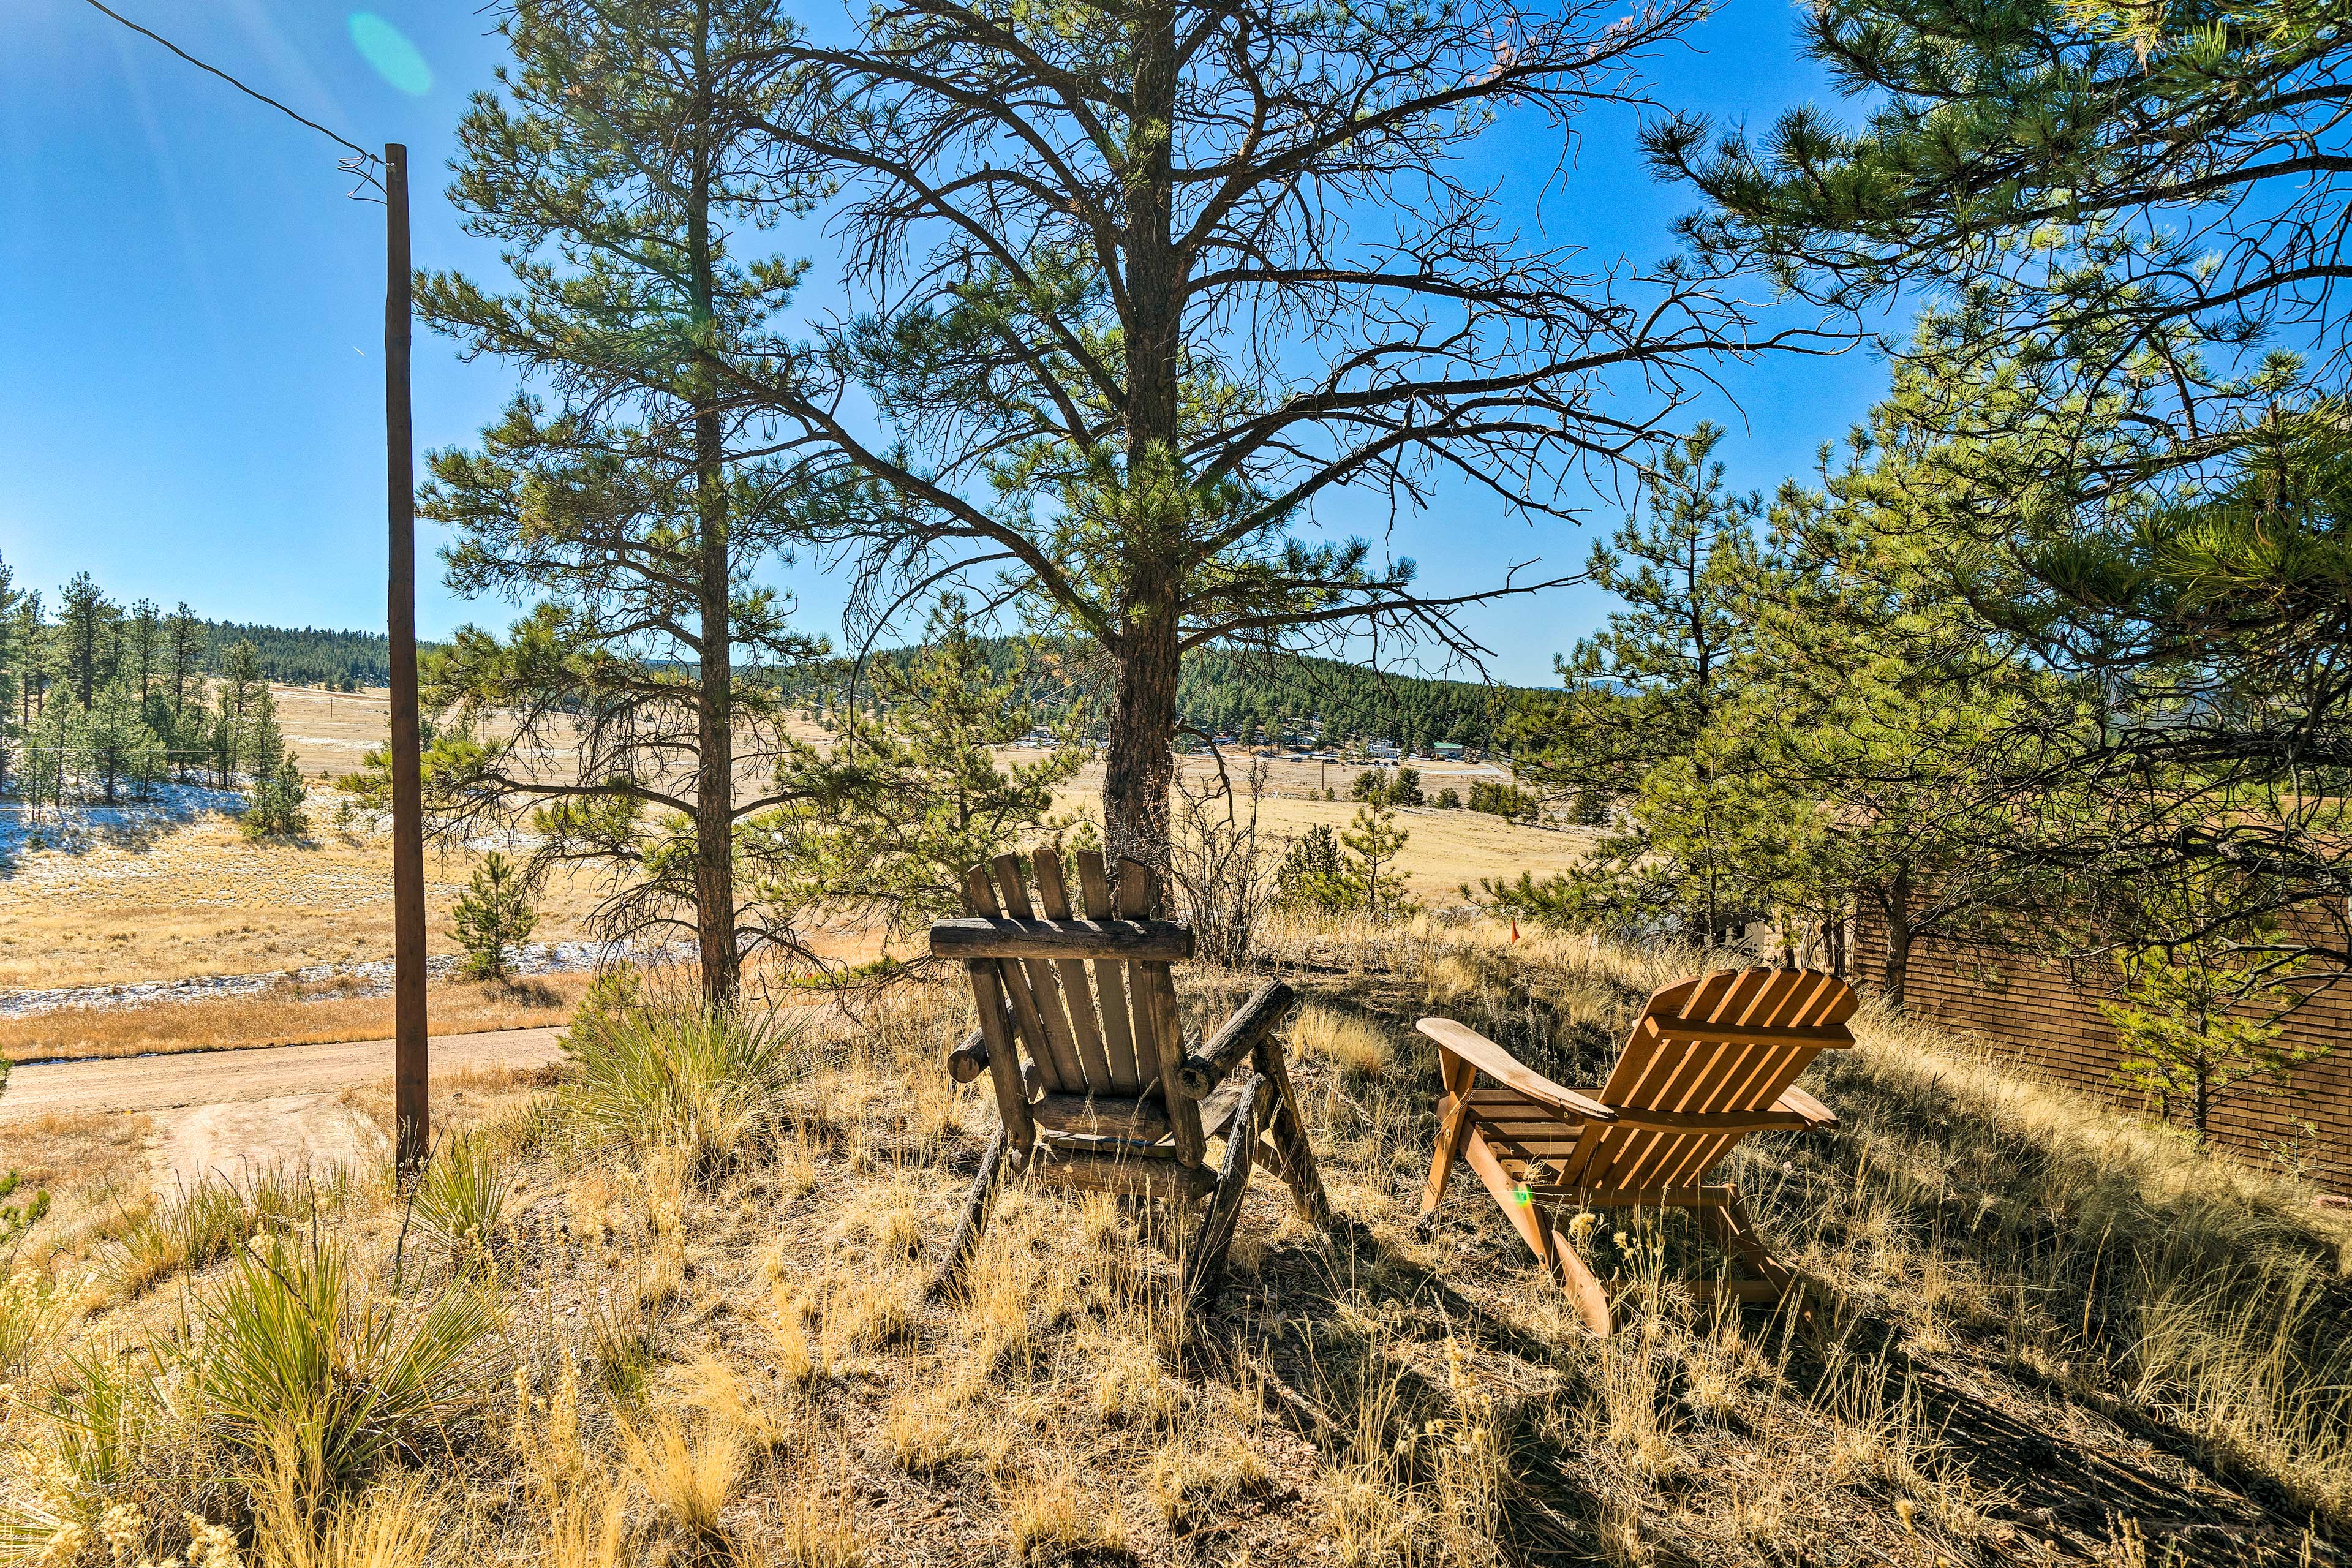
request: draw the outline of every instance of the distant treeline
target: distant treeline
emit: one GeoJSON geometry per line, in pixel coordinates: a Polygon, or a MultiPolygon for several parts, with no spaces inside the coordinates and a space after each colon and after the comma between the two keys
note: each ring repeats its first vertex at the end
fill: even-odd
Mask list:
{"type": "MultiPolygon", "coordinates": [[[[1206,649],[1186,657],[1177,691],[1181,724],[1202,737],[1231,737],[1242,742],[1343,744],[1350,741],[1388,741],[1419,752],[1443,742],[1491,751],[1502,713],[1517,693],[1513,688],[1384,672],[1325,658],[1206,649]]],[[[1093,680],[1080,651],[1068,645],[998,637],[981,643],[992,679],[1021,679],[1028,697],[1047,710],[1076,710],[1081,732],[1101,738],[1104,693],[1093,680]]],[[[789,682],[793,700],[823,711],[847,685],[852,666],[841,659],[789,682]]],[[[875,662],[902,663],[911,656],[907,649],[873,655],[875,662]]],[[[871,701],[870,686],[860,690],[861,707],[871,701]]]]}
{"type": "Polygon", "coordinates": [[[283,684],[322,687],[346,690],[362,688],[389,685],[389,638],[383,634],[310,627],[293,628],[254,623],[205,620],[201,623],[208,641],[207,672],[219,673],[219,661],[228,648],[241,641],[250,642],[257,652],[266,679],[283,684]]]}
{"type": "Polygon", "coordinates": [[[1198,652],[1184,660],[1177,699],[1185,724],[1215,735],[1229,735],[1244,742],[1314,741],[1334,744],[1354,739],[1393,742],[1413,751],[1426,751],[1440,742],[1484,750],[1492,749],[1498,718],[1514,692],[1510,688],[1385,672],[1324,658],[1289,655],[1264,656],[1211,649],[1198,652]]]}

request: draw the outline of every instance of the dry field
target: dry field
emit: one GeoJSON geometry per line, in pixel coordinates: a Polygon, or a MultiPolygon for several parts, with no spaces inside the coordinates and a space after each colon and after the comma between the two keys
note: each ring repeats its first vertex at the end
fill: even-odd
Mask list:
{"type": "MultiPolygon", "coordinates": [[[[311,837],[302,845],[247,842],[225,816],[98,835],[82,847],[33,849],[0,869],[0,991],[117,984],[385,961],[391,950],[388,842],[381,836],[336,826],[333,795],[314,794],[311,837]]],[[[390,1002],[287,984],[257,995],[215,1001],[54,1012],[0,1023],[0,1056],[16,1058],[367,1037],[390,1029],[390,1002]]],[[[1482,876],[1560,869],[1584,851],[1585,835],[1516,826],[1483,814],[1410,807],[1398,815],[1411,837],[1401,865],[1411,893],[1435,908],[1459,901],[1459,887],[1482,876]]],[[[307,774],[348,773],[383,739],[384,697],[276,687],[281,724],[307,774]]],[[[520,989],[436,987],[434,1028],[451,1033],[560,1021],[582,982],[551,976],[520,989]]],[[[1276,836],[1295,836],[1318,824],[1344,830],[1354,805],[1302,798],[1326,771],[1342,795],[1358,770],[1339,765],[1274,763],[1271,796],[1262,804],[1262,824],[1276,836]]],[[[536,941],[580,938],[598,891],[592,873],[556,874],[543,897],[536,941]]],[[[472,871],[473,856],[428,854],[428,943],[436,954],[457,951],[447,914],[472,871]]],[[[1061,810],[1090,810],[1100,786],[1096,764],[1064,789],[1061,810]]],[[[1423,773],[1431,792],[1449,782],[1463,789],[1486,770],[1431,765],[1423,773]]],[[[867,955],[859,939],[843,938],[822,944],[851,958],[867,955]]],[[[1205,780],[1213,764],[1192,757],[1187,776],[1205,780]]]]}
{"type": "MultiPolygon", "coordinates": [[[[967,1018],[953,987],[919,989],[858,1018],[812,1013],[785,1038],[649,1020],[604,1036],[627,1071],[487,1088],[410,1206],[369,1166],[112,1209],[85,1197],[34,1231],[0,1322],[0,1540],[47,1568],[128,1568],[169,1557],[319,1568],[407,1568],[463,1559],[563,1568],[677,1564],[2336,1564],[2352,1507],[2346,1363],[2347,1229],[2297,1184],[2201,1158],[2149,1128],[2000,1076],[1957,1041],[1864,1017],[1862,1045],[1808,1080],[1844,1121],[1830,1136],[1751,1138],[1731,1171],[1810,1283],[1811,1319],[1759,1309],[1698,1312],[1669,1277],[1711,1265],[1693,1235],[1638,1219],[1589,1239],[1598,1270],[1625,1277],[1621,1335],[1591,1340],[1472,1184],[1423,1232],[1412,1221],[1433,1131],[1433,1064],[1407,1026],[1427,1010],[1468,1021],[1564,1082],[1591,1081],[1645,991],[1692,960],[1567,940],[1423,928],[1284,931],[1267,961],[1311,996],[1290,1035],[1314,1140],[1342,1224],[1318,1235],[1261,1179],[1244,1209],[1226,1300],[1205,1323],[1181,1323],[1168,1304],[1185,1229],[1153,1206],[1012,1186],[961,1289],[932,1297],[924,1285],[992,1121],[979,1086],[952,1086],[938,1060],[967,1018]]],[[[1212,1022],[1255,978],[1203,970],[1181,977],[1191,1022],[1212,1022]]]]}

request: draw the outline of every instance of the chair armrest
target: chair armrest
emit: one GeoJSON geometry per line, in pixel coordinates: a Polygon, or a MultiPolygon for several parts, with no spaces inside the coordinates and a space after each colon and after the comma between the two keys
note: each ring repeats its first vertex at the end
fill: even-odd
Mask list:
{"type": "Polygon", "coordinates": [[[1209,1094],[1234,1066],[1285,1018],[1296,998],[1291,987],[1277,980],[1269,980],[1259,987],[1207,1043],[1185,1057],[1176,1074],[1179,1088],[1196,1101],[1209,1094]]]}
{"type": "Polygon", "coordinates": [[[950,1077],[958,1083],[970,1083],[988,1070],[989,1054],[984,1032],[976,1028],[947,1053],[946,1065],[950,1077]]]}
{"type": "Polygon", "coordinates": [[[1496,1082],[1538,1100],[1595,1122],[1616,1121],[1618,1113],[1597,1100],[1558,1084],[1517,1061],[1502,1048],[1454,1020],[1442,1017],[1425,1017],[1418,1021],[1416,1028],[1438,1044],[1441,1049],[1466,1061],[1496,1082]]]}
{"type": "Polygon", "coordinates": [[[1791,1086],[1784,1090],[1773,1107],[1775,1110],[1792,1111],[1805,1118],[1807,1131],[1824,1131],[1833,1129],[1839,1124],[1837,1116],[1815,1098],[1801,1089],[1791,1086]]]}

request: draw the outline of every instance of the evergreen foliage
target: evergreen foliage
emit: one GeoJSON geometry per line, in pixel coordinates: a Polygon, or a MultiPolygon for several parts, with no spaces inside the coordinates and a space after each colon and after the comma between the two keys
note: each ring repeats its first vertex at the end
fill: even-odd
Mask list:
{"type": "Polygon", "coordinates": [[[467,957],[462,971],[470,978],[504,981],[512,973],[512,951],[528,941],[537,923],[525,879],[504,853],[492,849],[475,868],[466,891],[453,908],[453,928],[467,957]]]}
{"type": "Polygon", "coordinates": [[[1340,913],[1353,908],[1358,899],[1337,834],[1328,825],[1316,825],[1290,844],[1277,869],[1276,880],[1276,900],[1286,908],[1319,913],[1340,913]]]}
{"type": "Polygon", "coordinates": [[[1038,762],[999,764],[991,752],[1033,731],[1050,717],[1024,695],[1040,686],[1024,661],[997,667],[1000,649],[973,635],[965,601],[947,595],[931,610],[924,645],[908,658],[880,662],[875,670],[873,708],[841,711],[835,743],[825,755],[805,751],[780,768],[778,789],[792,801],[751,819],[741,834],[740,853],[755,883],[752,897],[770,930],[782,932],[813,910],[879,918],[896,938],[913,935],[936,918],[962,910],[962,872],[1061,825],[1051,818],[1055,788],[1076,773],[1085,753],[1066,744],[1038,762]]]}
{"type": "Polygon", "coordinates": [[[307,829],[307,794],[296,756],[286,748],[276,719],[274,699],[268,685],[257,682],[241,715],[236,717],[235,766],[247,777],[247,805],[239,823],[248,837],[299,836],[307,829]]]}
{"type": "Polygon", "coordinates": [[[1349,827],[1339,834],[1339,843],[1348,858],[1343,875],[1353,901],[1373,921],[1402,919],[1416,909],[1404,896],[1397,859],[1411,838],[1410,833],[1397,826],[1393,810],[1385,804],[1369,804],[1359,807],[1349,827]]]}
{"type": "Polygon", "coordinates": [[[516,292],[499,294],[457,273],[421,279],[418,314],[472,354],[498,356],[557,401],[521,392],[474,449],[434,452],[419,510],[454,528],[447,580],[463,595],[506,595],[534,606],[502,636],[469,626],[432,663],[432,696],[447,721],[431,771],[446,832],[528,816],[543,840],[534,858],[589,860],[614,874],[597,923],[612,937],[667,924],[692,931],[709,1003],[732,1005],[743,948],[763,934],[744,914],[735,880],[735,841],[745,822],[793,798],[742,782],[797,763],[780,694],[782,674],[821,648],[788,626],[789,601],[760,581],[801,534],[791,479],[771,457],[774,435],[744,403],[743,379],[764,380],[787,349],[775,323],[801,277],[800,266],[738,248],[796,205],[794,190],[756,131],[780,114],[792,23],[769,0],[729,0],[688,10],[631,0],[595,4],[523,0],[500,24],[515,62],[464,117],[452,196],[469,232],[505,244],[516,292]],[[519,731],[493,743],[467,733],[470,719],[492,711],[520,715],[519,731]]]}

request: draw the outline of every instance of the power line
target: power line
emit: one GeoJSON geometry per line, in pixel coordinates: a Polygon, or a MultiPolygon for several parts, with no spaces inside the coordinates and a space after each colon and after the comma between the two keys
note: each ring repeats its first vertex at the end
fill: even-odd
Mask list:
{"type": "Polygon", "coordinates": [[[356,159],[340,162],[338,167],[358,174],[365,183],[382,188],[370,171],[380,161],[377,156],[225,71],[195,57],[153,31],[117,13],[99,0],[86,0],[89,5],[109,17],[159,44],[185,61],[222,79],[238,90],[324,136],[355,154],[356,159]]]}

